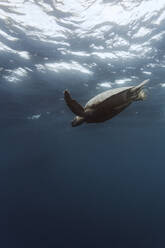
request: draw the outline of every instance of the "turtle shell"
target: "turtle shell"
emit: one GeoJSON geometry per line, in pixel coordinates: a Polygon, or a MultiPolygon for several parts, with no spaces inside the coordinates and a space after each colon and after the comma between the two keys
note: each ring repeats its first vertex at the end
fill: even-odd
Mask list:
{"type": "Polygon", "coordinates": [[[122,104],[124,104],[124,102],[128,101],[128,98],[126,97],[127,93],[127,91],[133,87],[134,86],[129,86],[131,87],[122,87],[114,89],[108,90],[104,92],[97,95],[88,101],[85,106],[85,109],[90,108],[95,108],[100,107],[100,105],[104,106],[111,105],[118,106],[122,104]]]}

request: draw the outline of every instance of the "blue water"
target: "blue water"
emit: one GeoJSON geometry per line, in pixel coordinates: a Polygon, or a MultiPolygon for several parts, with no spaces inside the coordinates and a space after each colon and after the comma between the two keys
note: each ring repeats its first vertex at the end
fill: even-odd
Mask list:
{"type": "Polygon", "coordinates": [[[165,164],[164,159],[165,131],[165,4],[163,0],[126,1],[122,0],[63,0],[59,1],[47,0],[31,0],[27,1],[19,0],[0,1],[0,152],[0,189],[1,193],[0,218],[0,246],[4,248],[40,247],[75,248],[87,247],[94,248],[165,248],[164,228],[165,218],[165,164]],[[113,119],[99,124],[84,124],[75,128],[71,127],[70,122],[74,117],[66,105],[63,98],[63,92],[66,88],[71,92],[72,96],[83,105],[92,97],[101,92],[116,87],[136,85],[146,79],[150,80],[146,88],[148,96],[146,101],[134,103],[113,119]]]}

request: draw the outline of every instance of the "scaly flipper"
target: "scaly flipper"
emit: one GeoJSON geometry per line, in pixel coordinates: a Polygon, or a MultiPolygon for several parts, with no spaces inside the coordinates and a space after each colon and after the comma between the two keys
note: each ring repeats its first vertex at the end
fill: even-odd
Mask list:
{"type": "Polygon", "coordinates": [[[71,96],[67,90],[65,90],[64,93],[64,98],[68,106],[73,113],[79,116],[84,117],[84,108],[75,100],[71,98],[71,96]]]}
{"type": "Polygon", "coordinates": [[[149,82],[149,79],[145,80],[143,82],[136,86],[131,89],[130,91],[133,92],[141,90],[145,84],[149,82]]]}
{"type": "Polygon", "coordinates": [[[135,101],[141,100],[145,100],[147,96],[144,90],[143,89],[144,85],[149,82],[149,79],[145,80],[141,83],[139,85],[135,86],[130,89],[130,97],[135,101]]]}

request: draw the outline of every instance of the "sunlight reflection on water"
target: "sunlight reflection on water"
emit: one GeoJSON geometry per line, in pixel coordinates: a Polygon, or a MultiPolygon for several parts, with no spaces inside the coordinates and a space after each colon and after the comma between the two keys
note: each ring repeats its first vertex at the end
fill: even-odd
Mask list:
{"type": "MultiPolygon", "coordinates": [[[[46,82],[44,87],[50,87],[49,82],[53,80],[53,75],[55,76],[54,89],[59,87],[58,80],[62,82],[59,88],[72,88],[74,84],[79,86],[84,93],[89,85],[91,90],[98,87],[104,90],[115,85],[126,84],[130,82],[136,84],[144,79],[149,78],[154,85],[158,84],[161,90],[160,83],[165,75],[164,68],[165,63],[164,48],[165,33],[164,29],[165,15],[165,2],[160,0],[138,1],[111,1],[93,0],[87,1],[83,0],[39,1],[30,1],[16,0],[0,3],[0,22],[1,26],[0,35],[0,51],[2,59],[0,64],[3,86],[7,82],[11,82],[7,87],[12,87],[12,83],[20,83],[20,87],[23,87],[22,80],[26,80],[33,83],[46,82]]],[[[30,82],[29,87],[33,87],[30,82]]]]}

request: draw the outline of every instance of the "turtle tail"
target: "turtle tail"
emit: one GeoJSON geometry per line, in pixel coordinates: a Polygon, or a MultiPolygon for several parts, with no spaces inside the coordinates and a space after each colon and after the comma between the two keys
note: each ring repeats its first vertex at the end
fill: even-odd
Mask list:
{"type": "Polygon", "coordinates": [[[84,117],[84,109],[76,100],[72,99],[72,98],[68,91],[66,89],[64,92],[64,98],[66,103],[72,112],[77,115],[81,117],[84,117]]]}

